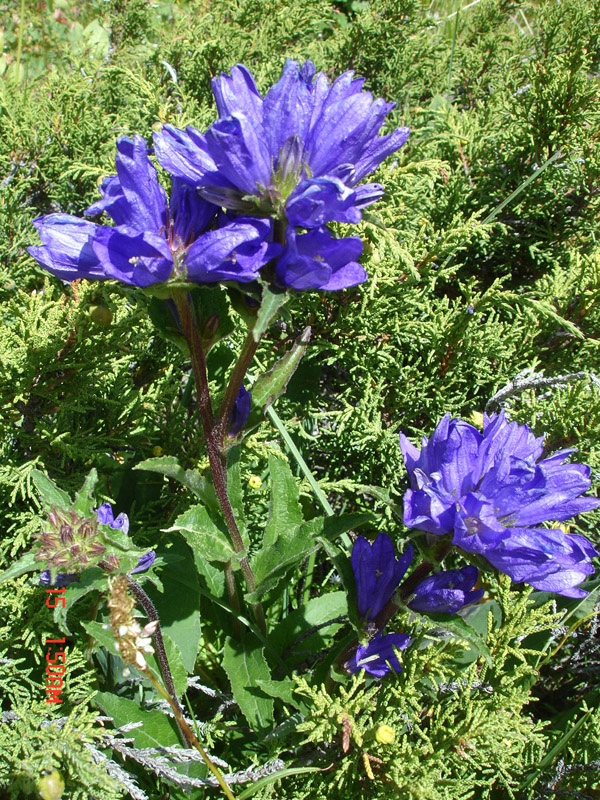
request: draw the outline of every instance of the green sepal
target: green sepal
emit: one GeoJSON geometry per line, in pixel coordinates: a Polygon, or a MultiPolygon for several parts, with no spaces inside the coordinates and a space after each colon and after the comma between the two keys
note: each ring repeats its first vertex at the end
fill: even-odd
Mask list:
{"type": "Polygon", "coordinates": [[[167,295],[167,298],[152,297],[147,309],[150,320],[160,333],[166,340],[177,346],[182,353],[188,358],[190,354],[188,345],[184,336],[177,324],[165,300],[171,295],[167,295]]]}

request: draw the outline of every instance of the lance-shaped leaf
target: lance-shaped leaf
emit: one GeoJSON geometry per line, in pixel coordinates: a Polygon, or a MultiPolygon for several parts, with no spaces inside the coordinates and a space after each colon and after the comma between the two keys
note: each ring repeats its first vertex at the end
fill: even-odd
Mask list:
{"type": "Polygon", "coordinates": [[[64,597],[64,609],[58,600],[54,612],[54,620],[58,625],[61,631],[69,635],[71,632],[67,625],[67,616],[69,611],[75,603],[78,600],[85,595],[94,591],[105,592],[107,587],[107,575],[103,570],[98,567],[91,567],[81,574],[79,581],[68,586],[62,595],[55,594],[55,597],[64,597]]]}
{"type": "Polygon", "coordinates": [[[252,329],[254,340],[258,342],[280,309],[286,302],[289,298],[289,294],[284,290],[273,288],[263,283],[262,300],[252,329]]]}
{"type": "Polygon", "coordinates": [[[427,632],[431,637],[437,631],[442,631],[449,634],[453,637],[461,640],[467,643],[475,649],[479,655],[483,657],[489,666],[492,666],[492,659],[490,651],[482,635],[474,628],[459,616],[441,613],[436,614],[429,614],[421,618],[429,623],[434,622],[436,627],[427,632]]]}
{"type": "Polygon", "coordinates": [[[252,566],[257,584],[256,590],[245,596],[249,603],[259,602],[265,594],[275,588],[281,580],[310,554],[320,546],[319,536],[326,540],[333,540],[348,531],[373,520],[371,514],[348,514],[335,517],[322,517],[305,522],[296,528],[280,531],[278,538],[267,547],[263,547],[252,559],[252,566]]]}
{"type": "Polygon", "coordinates": [[[253,730],[258,733],[267,729],[272,725],[274,704],[272,699],[265,696],[261,690],[259,681],[271,681],[271,675],[260,643],[253,635],[246,635],[240,643],[228,638],[225,644],[223,656],[223,666],[230,680],[234,698],[253,730]]]}
{"type": "Polygon", "coordinates": [[[140,707],[136,701],[115,695],[111,692],[99,692],[94,697],[94,703],[105,713],[112,718],[114,728],[138,722],[143,723],[137,727],[132,727],[128,735],[133,739],[136,748],[159,747],[167,747],[179,745],[180,741],[176,725],[173,719],[160,710],[149,710],[140,707]]]}
{"type": "Polygon", "coordinates": [[[204,506],[198,504],[193,506],[177,518],[173,526],[164,532],[170,532],[177,531],[181,532],[192,549],[196,560],[201,559],[226,563],[236,559],[237,555],[229,540],[223,523],[219,520],[219,526],[215,523],[204,506]]]}
{"type": "Polygon", "coordinates": [[[209,509],[218,511],[219,507],[214,489],[210,481],[197,470],[183,468],[175,456],[164,456],[145,460],[134,466],[135,470],[144,470],[160,474],[178,481],[196,496],[209,509]]]}
{"type": "Polygon", "coordinates": [[[278,360],[272,368],[258,377],[252,386],[252,406],[249,418],[244,428],[244,435],[262,422],[264,414],[269,406],[280,396],[285,392],[288,383],[298,367],[310,341],[311,329],[309,325],[290,349],[282,358],[278,360]]]}
{"type": "Polygon", "coordinates": [[[269,460],[270,483],[271,495],[267,524],[263,536],[263,549],[269,549],[285,531],[292,531],[302,524],[303,520],[302,510],[299,500],[299,492],[298,485],[287,462],[271,454],[269,460]]]}
{"type": "Polygon", "coordinates": [[[76,512],[87,518],[95,518],[94,509],[95,503],[94,494],[94,490],[98,480],[97,470],[92,469],[87,476],[81,489],[77,492],[72,508],[76,512]]]}
{"type": "Polygon", "coordinates": [[[71,507],[71,499],[68,494],[61,489],[46,475],[41,471],[34,469],[31,473],[32,480],[37,490],[43,505],[49,509],[55,507],[60,509],[67,510],[71,507]]]}
{"type": "Polygon", "coordinates": [[[0,584],[19,577],[27,572],[36,571],[40,571],[44,565],[42,562],[36,561],[34,552],[28,552],[6,569],[4,572],[0,573],[0,584]]]}

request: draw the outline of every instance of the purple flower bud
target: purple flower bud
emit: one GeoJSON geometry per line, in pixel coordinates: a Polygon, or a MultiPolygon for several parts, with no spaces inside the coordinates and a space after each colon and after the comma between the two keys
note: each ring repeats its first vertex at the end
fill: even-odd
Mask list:
{"type": "Polygon", "coordinates": [[[156,555],[153,549],[139,559],[135,568],[131,570],[131,574],[143,572],[149,569],[155,561],[156,555]]]}
{"type": "Polygon", "coordinates": [[[422,612],[438,613],[442,612],[452,614],[457,612],[466,605],[477,602],[484,595],[484,589],[473,590],[479,576],[477,568],[470,565],[457,570],[444,571],[428,577],[419,583],[414,592],[414,596],[407,605],[415,611],[422,612]]]}
{"type": "Polygon", "coordinates": [[[362,536],[358,537],[354,543],[351,559],[352,567],[356,584],[357,604],[361,618],[373,621],[391,598],[412,561],[413,551],[411,545],[397,561],[393,544],[387,534],[381,532],[372,544],[362,536]]]}
{"type": "Polygon", "coordinates": [[[233,438],[240,432],[246,423],[250,414],[252,397],[251,393],[247,391],[242,384],[230,416],[229,424],[228,437],[233,438]]]}

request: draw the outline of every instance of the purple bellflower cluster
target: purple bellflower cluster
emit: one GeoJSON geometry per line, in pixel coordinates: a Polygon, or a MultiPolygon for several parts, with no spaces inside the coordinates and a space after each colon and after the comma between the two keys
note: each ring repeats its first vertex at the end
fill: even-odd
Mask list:
{"type": "Polygon", "coordinates": [[[29,252],[52,273],[65,280],[81,279],[114,279],[143,288],[175,278],[201,283],[234,280],[244,283],[254,280],[259,269],[281,251],[281,246],[267,241],[272,230],[268,221],[243,217],[230,219],[214,205],[202,199],[185,180],[173,178],[170,202],[149,159],[145,139],[136,135],[133,140],[122,136],[117,142],[116,175],[104,179],[100,188],[102,198],[87,209],[86,214],[93,216],[106,211],[114,221],[114,226],[101,225],[66,214],[52,214],[33,221],[44,245],[29,248],[29,252]]]}
{"type": "MultiPolygon", "coordinates": [[[[363,537],[358,537],[354,543],[351,560],[356,587],[357,607],[368,633],[376,627],[376,619],[391,600],[407,571],[413,558],[413,549],[410,545],[400,558],[396,559],[392,540],[384,533],[380,533],[372,544],[363,537]]],[[[473,590],[480,576],[476,567],[468,566],[458,570],[444,571],[424,579],[413,589],[407,604],[410,609],[423,613],[455,613],[467,605],[477,602],[483,595],[483,590],[473,590]]],[[[395,651],[405,649],[410,643],[410,637],[405,634],[394,633],[384,635],[380,632],[366,644],[360,644],[346,665],[351,674],[363,669],[378,678],[392,670],[399,672],[401,667],[395,651]]]]}
{"type": "Polygon", "coordinates": [[[362,210],[384,194],[380,184],[357,184],[407,141],[408,129],[402,128],[382,137],[378,134],[392,105],[362,90],[363,79],[355,79],[352,72],[343,73],[331,86],[323,73],[315,74],[314,64],[287,61],[281,79],[261,98],[251,73],[241,64],[212,82],[220,118],[204,134],[190,127],[183,131],[168,125],[154,136],[157,160],[173,177],[169,201],[149,158],[147,144],[141,136],[117,140],[116,174],[104,179],[100,187],[101,199],[85,210],[88,217],[107,212],[115,225],[102,225],[66,214],[51,214],[34,220],[43,245],[28,248],[30,253],[43,266],[61,279],[114,279],[143,288],[170,280],[206,284],[222,281],[251,283],[268,263],[274,264],[265,277],[282,288],[335,290],[355,286],[368,277],[358,261],[363,246],[359,237],[334,239],[326,226],[333,221],[352,223],[360,222],[362,210]]]}
{"type": "Polygon", "coordinates": [[[439,423],[430,439],[423,438],[420,452],[404,435],[400,436],[401,450],[412,483],[404,498],[404,524],[433,534],[452,536],[452,543],[467,552],[483,557],[501,572],[508,574],[514,581],[527,583],[537,589],[577,598],[585,597],[587,593],[577,586],[595,571],[591,561],[598,553],[584,536],[564,532],[557,523],[600,506],[600,498],[580,496],[590,488],[590,468],[584,465],[564,463],[574,450],[563,450],[543,458],[543,437],[535,437],[528,426],[507,421],[504,412],[498,415],[484,416],[483,432],[464,421],[446,415],[439,423]],[[539,527],[543,523],[553,523],[553,528],[539,527]]]}

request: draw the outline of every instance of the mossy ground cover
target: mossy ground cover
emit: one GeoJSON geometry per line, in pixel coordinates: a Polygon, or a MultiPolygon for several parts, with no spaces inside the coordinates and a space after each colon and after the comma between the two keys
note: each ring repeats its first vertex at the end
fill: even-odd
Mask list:
{"type": "MultiPolygon", "coordinates": [[[[99,181],[114,170],[115,139],[136,133],[148,138],[165,123],[204,129],[216,118],[210,78],[240,62],[251,68],[262,90],[278,79],[285,58],[310,59],[331,77],[353,68],[374,94],[396,102],[388,127],[410,126],[410,140],[376,175],[387,193],[360,225],[368,282],[339,294],[305,292],[267,333],[256,357],[260,366],[287,352],[307,323],[312,327],[311,346],[275,410],[336,512],[374,512],[373,530],[385,529],[399,545],[408,537],[396,510],[408,483],[397,440],[401,430],[415,441],[447,413],[463,417],[502,405],[511,418],[547,434],[548,450],[577,447],[577,461],[591,465],[596,488],[600,479],[600,228],[599,70],[600,4],[594,0],[445,2],[406,0],[199,0],[195,2],[131,0],[0,3],[0,249],[1,567],[6,568],[27,549],[42,524],[31,471],[41,470],[72,495],[93,467],[100,474],[97,496],[130,515],[135,545],[173,551],[164,571],[165,597],[184,552],[167,530],[190,502],[176,481],[134,467],[152,456],[174,456],[187,468],[207,469],[207,458],[191,392],[188,359],[157,333],[148,317],[148,297],[117,282],[63,284],[39,268],[26,250],[38,240],[31,220],[56,211],[80,215],[96,199],[99,181]]],[[[504,581],[476,623],[486,633],[491,662],[447,638],[421,648],[396,678],[366,687],[362,677],[340,686],[317,683],[270,687],[275,722],[257,735],[231,701],[228,676],[222,667],[224,612],[200,600],[202,626],[193,674],[210,692],[189,689],[190,708],[210,752],[227,762],[227,773],[289,768],[287,778],[237,786],[240,797],[457,799],[466,798],[597,797],[600,783],[600,666],[596,591],[583,603],[512,589],[504,581]],[[384,724],[396,731],[393,743],[380,742],[374,734],[384,724]]],[[[70,613],[70,680],[62,707],[44,704],[41,637],[56,630],[37,579],[25,576],[0,587],[1,791],[5,797],[39,796],[40,779],[57,771],[65,781],[64,798],[171,797],[215,797],[218,790],[178,785],[142,748],[178,741],[163,718],[143,716],[144,726],[109,742],[98,708],[120,725],[136,720],[146,688],[118,689],[106,649],[90,656],[89,604],[70,613]]],[[[240,467],[250,533],[258,529],[269,505],[269,455],[288,458],[307,519],[319,508],[312,488],[269,417],[243,445],[240,467]]],[[[298,568],[281,620],[318,589],[335,604],[339,586],[323,558],[305,582],[306,563],[298,568]]],[[[236,332],[210,354],[209,365],[215,395],[243,337],[236,332]]],[[[600,513],[592,511],[572,527],[598,544],[600,513]]],[[[187,777],[203,779],[203,768],[187,763],[178,768],[187,777]]],[[[321,634],[324,649],[340,627],[321,634]]],[[[299,658],[298,675],[314,674],[299,658]]]]}

